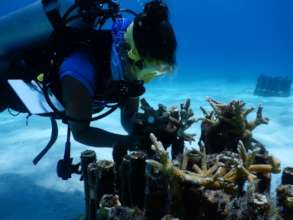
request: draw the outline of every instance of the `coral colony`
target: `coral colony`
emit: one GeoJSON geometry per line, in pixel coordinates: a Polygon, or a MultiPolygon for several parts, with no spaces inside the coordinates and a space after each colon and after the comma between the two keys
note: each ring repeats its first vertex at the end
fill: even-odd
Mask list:
{"type": "Polygon", "coordinates": [[[115,219],[148,219],[152,220],[161,219],[204,220],[246,220],[293,219],[293,169],[285,168],[282,178],[282,184],[277,189],[277,203],[274,203],[270,194],[271,188],[271,175],[280,172],[280,161],[266,150],[265,146],[253,137],[253,130],[258,126],[269,123],[269,119],[262,115],[263,108],[259,106],[254,120],[248,121],[247,117],[254,109],[245,107],[245,102],[235,100],[227,104],[208,98],[207,102],[211,105],[211,112],[201,107],[203,118],[195,119],[189,100],[180,105],[179,109],[175,107],[169,109],[161,103],[156,110],[145,100],[141,101],[142,111],[136,115],[135,130],[140,139],[133,151],[126,154],[121,155],[122,160],[118,162],[97,160],[94,151],[86,151],[82,153],[81,158],[84,179],[86,210],[85,219],[90,220],[115,219]],[[199,121],[202,130],[197,147],[186,150],[184,142],[194,142],[194,134],[189,134],[186,130],[199,121]],[[171,158],[167,150],[171,146],[171,158]]]}

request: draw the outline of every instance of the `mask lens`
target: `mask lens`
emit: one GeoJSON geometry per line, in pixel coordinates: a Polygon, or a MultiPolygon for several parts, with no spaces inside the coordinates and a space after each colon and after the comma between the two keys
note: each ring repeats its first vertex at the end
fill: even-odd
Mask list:
{"type": "Polygon", "coordinates": [[[162,75],[168,73],[168,72],[172,72],[173,69],[172,66],[171,66],[167,64],[161,64],[157,66],[157,75],[162,75]]]}
{"type": "Polygon", "coordinates": [[[173,70],[172,66],[164,62],[157,61],[155,60],[141,59],[135,62],[134,61],[135,69],[135,74],[139,80],[140,79],[143,80],[145,83],[150,81],[157,77],[165,74],[172,71],[173,70]]]}

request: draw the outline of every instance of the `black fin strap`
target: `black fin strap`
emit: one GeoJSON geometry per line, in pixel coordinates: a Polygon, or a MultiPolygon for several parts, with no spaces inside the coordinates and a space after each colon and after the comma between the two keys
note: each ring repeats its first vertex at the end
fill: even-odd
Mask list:
{"type": "Polygon", "coordinates": [[[60,30],[64,27],[64,23],[60,14],[59,7],[59,5],[58,0],[42,0],[42,3],[44,7],[44,9],[49,20],[51,24],[55,30],[60,30]]]}
{"type": "Polygon", "coordinates": [[[58,137],[58,128],[57,124],[56,119],[55,119],[51,117],[50,119],[51,121],[51,135],[50,140],[44,149],[34,158],[33,163],[34,165],[38,165],[37,164],[45,155],[51,148],[56,141],[58,137]]]}

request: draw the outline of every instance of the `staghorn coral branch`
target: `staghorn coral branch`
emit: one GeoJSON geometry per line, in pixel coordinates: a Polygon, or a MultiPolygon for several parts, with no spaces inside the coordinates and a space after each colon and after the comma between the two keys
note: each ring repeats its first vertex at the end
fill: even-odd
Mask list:
{"type": "Polygon", "coordinates": [[[182,182],[182,181],[191,183],[192,184],[198,186],[213,186],[216,181],[215,177],[210,176],[208,177],[203,177],[200,175],[192,172],[180,170],[178,167],[173,166],[172,162],[168,159],[168,154],[163,147],[161,143],[157,139],[154,134],[150,134],[150,136],[152,143],[153,143],[152,148],[159,157],[160,159],[160,163],[156,162],[152,162],[153,165],[157,168],[164,174],[165,174],[171,179],[175,178],[178,181],[182,182]]]}
{"type": "Polygon", "coordinates": [[[246,162],[248,158],[247,151],[242,141],[240,140],[238,141],[237,150],[238,152],[242,161],[245,163],[246,162]]]}
{"type": "Polygon", "coordinates": [[[217,121],[206,118],[204,118],[203,121],[208,123],[212,125],[213,126],[218,125],[217,121]]]}
{"type": "Polygon", "coordinates": [[[201,174],[202,173],[202,169],[196,164],[193,164],[192,171],[193,169],[196,173],[201,174]]]}
{"type": "Polygon", "coordinates": [[[258,108],[256,116],[256,119],[253,121],[248,123],[247,128],[252,131],[253,130],[258,126],[262,124],[268,124],[269,122],[269,118],[265,117],[262,116],[263,107],[260,105],[258,108]]]}
{"type": "Polygon", "coordinates": [[[241,105],[238,103],[242,103],[238,101],[232,101],[232,102],[228,104],[224,104],[217,101],[213,99],[209,98],[207,100],[209,104],[210,104],[217,115],[222,115],[226,113],[224,112],[231,111],[231,109],[234,109],[234,112],[236,108],[240,108],[241,105]],[[237,105],[238,104],[240,105],[237,105]]]}
{"type": "Polygon", "coordinates": [[[277,158],[271,155],[269,155],[269,162],[272,167],[272,173],[280,173],[281,171],[281,161],[277,158]]]}
{"type": "Polygon", "coordinates": [[[194,116],[193,112],[191,108],[191,104],[190,99],[189,100],[188,98],[184,104],[181,104],[180,117],[178,129],[177,134],[179,137],[183,138],[184,141],[188,141],[190,143],[196,140],[194,138],[195,134],[188,134],[184,132],[194,124],[200,120],[196,120],[193,116],[194,116]]]}
{"type": "Polygon", "coordinates": [[[209,168],[205,174],[207,176],[209,176],[215,174],[217,177],[216,173],[218,172],[216,172],[219,168],[220,167],[220,163],[216,162],[214,165],[209,168]]]}
{"type": "Polygon", "coordinates": [[[160,158],[161,163],[162,161],[163,166],[170,166],[171,161],[169,161],[168,154],[168,153],[164,148],[163,144],[159,141],[158,141],[156,137],[152,132],[150,135],[150,138],[153,144],[152,143],[151,149],[157,153],[160,158]]]}
{"type": "Polygon", "coordinates": [[[175,118],[176,117],[170,116],[169,117],[170,122],[176,125],[176,126],[180,126],[180,120],[175,118]]]}
{"type": "Polygon", "coordinates": [[[186,134],[186,132],[183,136],[183,140],[189,142],[190,144],[195,141],[194,136],[195,138],[196,134],[186,134]]]}
{"type": "Polygon", "coordinates": [[[153,144],[152,146],[152,150],[156,151],[154,152],[159,152],[161,154],[165,154],[166,152],[161,142],[157,140],[156,136],[152,133],[150,134],[150,138],[153,144]]]}
{"type": "Polygon", "coordinates": [[[195,119],[194,117],[190,118],[186,121],[185,127],[184,125],[185,129],[186,129],[190,128],[193,124],[200,121],[199,119],[195,119]]]}
{"type": "Polygon", "coordinates": [[[237,176],[237,170],[236,168],[232,168],[230,171],[223,176],[224,181],[229,182],[234,182],[232,183],[236,182],[238,174],[237,176]]]}
{"type": "Polygon", "coordinates": [[[149,159],[150,160],[146,160],[146,163],[150,164],[157,170],[162,170],[163,169],[163,165],[157,161],[149,159]]]}
{"type": "Polygon", "coordinates": [[[229,178],[234,175],[236,174],[236,168],[233,168],[230,170],[223,176],[224,180],[227,178],[229,178]]]}
{"type": "Polygon", "coordinates": [[[200,109],[204,115],[204,118],[200,118],[200,120],[204,120],[204,119],[212,121],[215,121],[214,115],[214,111],[209,112],[207,111],[202,107],[200,107],[200,109]]]}
{"type": "Polygon", "coordinates": [[[153,109],[144,98],[141,101],[142,111],[143,109],[144,113],[139,113],[137,119],[137,125],[139,123],[141,129],[140,133],[147,135],[151,132],[158,134],[167,134],[169,138],[174,140],[179,138],[185,141],[192,142],[196,140],[194,138],[195,134],[189,134],[184,132],[189,128],[195,123],[199,121],[193,117],[194,115],[192,111],[191,106],[190,99],[187,99],[185,103],[181,105],[180,112],[176,107],[172,107],[168,111],[167,107],[161,104],[158,105],[158,110],[153,109]]]}
{"type": "Polygon", "coordinates": [[[216,172],[219,177],[223,177],[227,172],[227,170],[224,166],[220,166],[216,172]]]}
{"type": "Polygon", "coordinates": [[[234,119],[228,118],[222,115],[218,115],[219,120],[228,124],[232,126],[235,126],[235,122],[234,119]]]}
{"type": "Polygon", "coordinates": [[[202,156],[201,165],[203,172],[207,172],[207,157],[206,150],[205,146],[203,146],[202,151],[202,156]]]}
{"type": "Polygon", "coordinates": [[[160,104],[159,103],[158,108],[159,113],[162,113],[167,112],[167,107],[162,104],[160,104]]]}
{"type": "Polygon", "coordinates": [[[262,173],[270,173],[274,170],[273,169],[272,165],[266,164],[257,164],[253,165],[250,165],[248,168],[249,172],[262,173]]]}
{"type": "MultiPolygon", "coordinates": [[[[214,100],[208,97],[207,100],[208,102],[211,106],[216,114],[220,115],[221,113],[220,108],[219,110],[219,106],[220,104],[214,100]]],[[[224,105],[220,106],[223,107],[223,106],[224,105]]]]}
{"type": "Polygon", "coordinates": [[[240,175],[244,175],[250,183],[251,182],[252,182],[256,180],[257,178],[256,176],[249,171],[242,165],[241,165],[237,167],[238,169],[241,173],[240,175]]]}
{"type": "Polygon", "coordinates": [[[183,156],[181,164],[181,169],[183,170],[187,169],[188,164],[189,160],[189,157],[187,153],[184,153],[183,156]]]}
{"type": "Polygon", "coordinates": [[[209,117],[210,115],[210,113],[206,111],[203,107],[200,107],[200,109],[204,115],[205,117],[209,117]]]}
{"type": "Polygon", "coordinates": [[[254,112],[254,108],[252,106],[251,108],[244,110],[243,114],[242,112],[242,117],[245,118],[246,118],[248,114],[250,114],[253,110],[254,112]]]}

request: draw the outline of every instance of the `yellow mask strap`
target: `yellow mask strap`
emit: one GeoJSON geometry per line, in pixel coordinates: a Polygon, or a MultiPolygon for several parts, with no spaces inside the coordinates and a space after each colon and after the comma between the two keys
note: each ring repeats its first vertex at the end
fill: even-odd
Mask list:
{"type": "Polygon", "coordinates": [[[134,23],[132,22],[127,29],[128,30],[124,33],[124,37],[127,43],[129,44],[131,48],[128,52],[128,54],[129,58],[133,60],[133,61],[137,61],[141,59],[141,58],[136,47],[135,48],[135,43],[133,37],[133,29],[134,23]]]}

